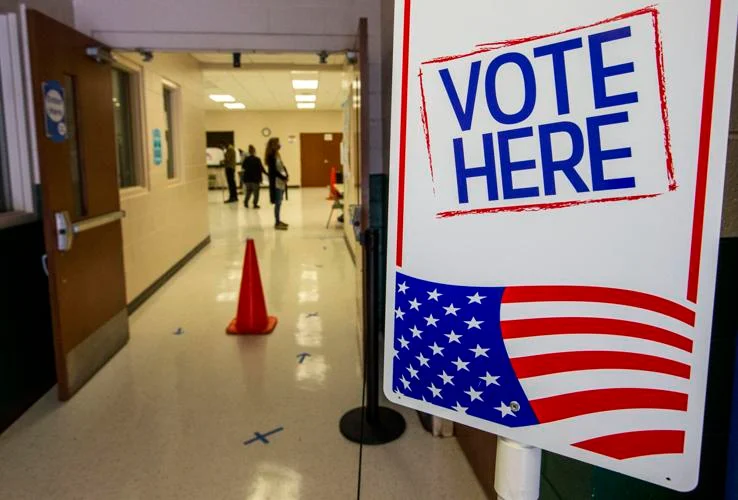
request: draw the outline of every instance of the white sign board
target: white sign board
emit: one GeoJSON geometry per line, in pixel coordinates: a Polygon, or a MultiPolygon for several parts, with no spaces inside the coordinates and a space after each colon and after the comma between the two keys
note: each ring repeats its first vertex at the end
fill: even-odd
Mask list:
{"type": "Polygon", "coordinates": [[[385,392],[391,401],[680,491],[693,490],[698,479],[738,6],[737,0],[643,2],[639,0],[553,2],[545,0],[396,1],[385,373],[385,392]]]}

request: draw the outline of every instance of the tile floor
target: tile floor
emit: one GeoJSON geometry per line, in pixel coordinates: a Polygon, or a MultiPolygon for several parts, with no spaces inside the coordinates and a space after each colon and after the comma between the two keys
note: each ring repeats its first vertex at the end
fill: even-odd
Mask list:
{"type": "MultiPolygon", "coordinates": [[[[328,210],[324,190],[294,190],[284,208],[283,219],[291,224],[290,231],[275,233],[269,201],[263,199],[260,211],[222,203],[219,193],[210,193],[211,244],[131,317],[131,341],[70,403],[58,403],[53,389],[0,437],[0,499],[245,499],[250,500],[355,499],[360,449],[338,433],[338,420],[345,411],[361,404],[361,387],[356,317],[355,272],[340,229],[324,229],[328,210]],[[269,310],[280,318],[276,332],[266,337],[228,337],[223,332],[236,307],[245,238],[255,238],[269,310]],[[284,430],[268,437],[269,445],[259,441],[244,445],[257,431],[264,433],[280,427],[284,430]],[[295,357],[303,351],[311,354],[301,365],[295,357]]],[[[363,448],[362,499],[483,499],[483,494],[455,439],[433,439],[421,429],[414,412],[404,411],[409,426],[405,436],[391,445],[363,448]]]]}

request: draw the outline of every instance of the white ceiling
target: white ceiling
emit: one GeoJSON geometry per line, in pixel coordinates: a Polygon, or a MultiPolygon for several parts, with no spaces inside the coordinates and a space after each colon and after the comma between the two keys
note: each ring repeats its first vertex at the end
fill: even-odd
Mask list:
{"type": "MultiPolygon", "coordinates": [[[[348,87],[350,83],[341,68],[345,57],[342,53],[329,56],[328,65],[318,65],[318,55],[310,54],[242,54],[242,68],[232,68],[232,53],[192,53],[203,67],[204,85],[204,94],[203,99],[207,110],[220,111],[228,110],[221,103],[217,103],[208,98],[209,94],[229,94],[246,105],[246,110],[284,110],[297,111],[295,94],[315,94],[317,98],[315,110],[340,110],[348,94],[348,87]],[[319,83],[318,91],[295,91],[292,86],[292,79],[317,79],[319,83]],[[293,71],[301,72],[294,75],[293,71]]],[[[298,110],[302,112],[310,112],[310,110],[298,110]]],[[[238,109],[229,112],[237,113],[238,109]]]]}

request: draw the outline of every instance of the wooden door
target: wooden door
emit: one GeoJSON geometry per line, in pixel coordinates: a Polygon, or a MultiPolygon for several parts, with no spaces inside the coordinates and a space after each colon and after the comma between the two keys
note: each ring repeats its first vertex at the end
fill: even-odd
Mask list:
{"type": "Polygon", "coordinates": [[[82,387],[128,340],[129,334],[126,300],[117,170],[116,166],[111,67],[108,63],[96,61],[86,55],[86,49],[101,46],[98,42],[35,11],[28,11],[28,23],[38,155],[41,177],[42,212],[49,273],[50,296],[59,398],[65,401],[82,387]],[[57,89],[54,95],[48,89],[57,89]]]}
{"type": "Polygon", "coordinates": [[[341,151],[342,133],[330,132],[323,133],[300,133],[301,181],[301,187],[327,187],[330,182],[330,171],[332,167],[336,167],[337,171],[341,171],[341,151]]]}

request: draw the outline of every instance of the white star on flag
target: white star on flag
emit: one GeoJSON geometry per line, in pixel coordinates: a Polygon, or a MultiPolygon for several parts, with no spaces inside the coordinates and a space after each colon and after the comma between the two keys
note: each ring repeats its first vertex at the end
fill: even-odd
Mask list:
{"type": "Polygon", "coordinates": [[[442,308],[446,311],[446,315],[452,315],[456,316],[458,314],[456,314],[460,309],[461,308],[457,308],[452,304],[451,305],[442,308]]]}
{"type": "Polygon", "coordinates": [[[464,370],[469,371],[468,367],[469,363],[470,362],[466,362],[462,361],[460,357],[457,357],[457,360],[452,362],[452,364],[456,365],[458,371],[464,370]]]}
{"type": "Polygon", "coordinates": [[[486,382],[487,387],[493,384],[499,386],[500,386],[499,381],[498,383],[499,376],[491,376],[488,371],[487,373],[486,371],[486,375],[482,377],[478,377],[482,380],[486,382]]]}
{"type": "Polygon", "coordinates": [[[516,416],[511,407],[507,405],[503,402],[501,402],[499,407],[493,408],[501,412],[501,417],[503,418],[508,415],[510,415],[514,417],[516,416]]]}
{"type": "Polygon", "coordinates": [[[458,401],[457,404],[452,408],[456,411],[460,413],[465,414],[468,409],[469,408],[461,406],[459,402],[458,401]]]}
{"type": "Polygon", "coordinates": [[[409,302],[411,310],[414,310],[419,311],[419,306],[420,308],[421,303],[416,300],[418,299],[413,299],[413,300],[409,302]]]}
{"type": "Polygon", "coordinates": [[[431,292],[427,292],[429,296],[429,300],[439,301],[438,300],[438,298],[443,295],[436,290],[438,289],[435,289],[431,292]]]}
{"type": "Polygon", "coordinates": [[[401,348],[408,349],[409,351],[409,341],[408,341],[403,337],[399,337],[398,341],[400,342],[401,346],[401,348]]]}
{"type": "Polygon", "coordinates": [[[430,384],[432,385],[427,388],[432,392],[434,398],[438,397],[438,398],[442,399],[441,393],[441,389],[440,388],[436,388],[434,384],[430,384]]]}
{"type": "Polygon", "coordinates": [[[400,381],[407,390],[410,390],[410,382],[405,379],[403,374],[403,376],[400,379],[400,381]]]}
{"type": "Polygon", "coordinates": [[[404,282],[398,285],[398,289],[399,293],[405,294],[406,292],[409,288],[406,283],[407,282],[404,282]]]}
{"type": "Polygon", "coordinates": [[[416,370],[410,365],[407,369],[410,374],[411,378],[414,378],[419,379],[418,374],[418,370],[416,370]]]}
{"type": "Polygon", "coordinates": [[[458,335],[453,331],[452,330],[450,334],[445,334],[445,336],[449,338],[449,343],[454,343],[452,342],[461,343],[460,340],[463,337],[460,335],[458,335]]]}
{"type": "Polygon", "coordinates": [[[443,357],[443,351],[445,348],[438,346],[436,342],[434,342],[434,344],[429,348],[433,351],[433,355],[439,355],[443,357]]]}
{"type": "Polygon", "coordinates": [[[414,338],[421,338],[422,331],[417,328],[417,326],[414,326],[414,327],[410,329],[410,331],[413,335],[414,338]]]}
{"type": "Polygon", "coordinates": [[[482,348],[478,343],[476,347],[477,348],[469,349],[469,350],[475,354],[475,359],[481,356],[486,357],[490,357],[486,354],[489,350],[489,348],[482,348]]]}
{"type": "Polygon", "coordinates": [[[472,317],[472,319],[468,321],[463,321],[468,325],[468,329],[478,329],[482,330],[481,329],[480,325],[484,323],[484,321],[479,321],[472,317]]]}
{"type": "Polygon", "coordinates": [[[482,391],[475,391],[472,386],[468,391],[464,391],[464,393],[470,396],[472,402],[476,400],[483,402],[483,401],[482,397],[481,399],[482,391]]]}
{"type": "Polygon", "coordinates": [[[404,318],[405,313],[398,307],[395,311],[396,319],[398,319],[403,320],[404,318]]]}
{"type": "Polygon", "coordinates": [[[393,347],[392,350],[394,360],[395,359],[399,359],[399,351],[393,347]]]}
{"type": "Polygon", "coordinates": [[[488,298],[484,296],[481,296],[478,292],[474,294],[476,295],[466,297],[469,299],[469,304],[475,303],[480,304],[482,303],[482,300],[488,298]]]}
{"type": "Polygon", "coordinates": [[[424,366],[429,367],[429,358],[425,358],[422,353],[415,357],[419,360],[421,366],[424,366]]]}
{"type": "Polygon", "coordinates": [[[433,317],[433,315],[432,314],[427,317],[423,318],[426,320],[427,324],[426,326],[432,326],[436,327],[439,320],[433,317]]]}
{"type": "Polygon", "coordinates": [[[454,376],[446,374],[445,370],[441,373],[443,374],[439,374],[438,377],[442,378],[444,386],[445,385],[454,385],[453,380],[454,376]]]}

